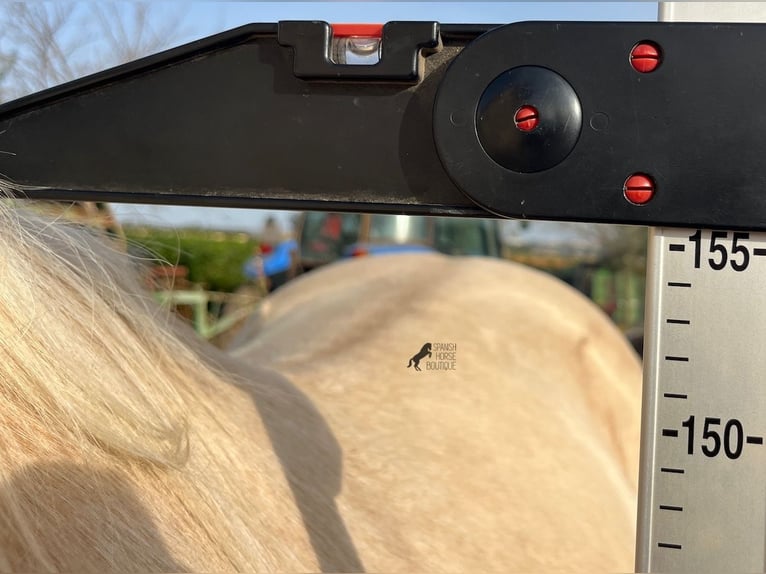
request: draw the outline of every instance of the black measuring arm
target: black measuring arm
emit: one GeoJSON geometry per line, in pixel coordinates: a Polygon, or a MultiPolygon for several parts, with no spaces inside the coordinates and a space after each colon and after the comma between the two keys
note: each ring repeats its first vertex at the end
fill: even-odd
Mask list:
{"type": "Polygon", "coordinates": [[[754,24],[703,24],[528,22],[505,25],[440,25],[434,22],[389,22],[369,44],[358,43],[357,49],[377,51],[376,62],[348,63],[339,47],[340,31],[321,21],[248,25],[11,102],[0,106],[0,173],[30,197],[60,199],[395,213],[515,217],[674,226],[766,229],[766,27],[754,24]]]}

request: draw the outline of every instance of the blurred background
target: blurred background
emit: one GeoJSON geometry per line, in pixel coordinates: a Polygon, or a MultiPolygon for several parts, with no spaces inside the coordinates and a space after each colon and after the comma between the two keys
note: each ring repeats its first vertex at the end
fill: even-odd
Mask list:
{"type": "MultiPolygon", "coordinates": [[[[453,255],[479,255],[512,259],[556,275],[595,301],[632,340],[640,351],[643,316],[646,228],[566,223],[281,212],[172,206],[104,204],[67,204],[47,202],[36,208],[106,230],[130,252],[147,261],[146,282],[161,300],[192,321],[200,335],[222,345],[263,296],[302,273],[338,259],[414,250],[434,250],[453,255]]],[[[316,19],[331,22],[384,22],[394,20],[434,20],[446,23],[506,23],[524,20],[656,21],[657,2],[166,2],[7,2],[0,4],[0,101],[7,101],[113,66],[248,23],[296,19],[316,19]]]]}

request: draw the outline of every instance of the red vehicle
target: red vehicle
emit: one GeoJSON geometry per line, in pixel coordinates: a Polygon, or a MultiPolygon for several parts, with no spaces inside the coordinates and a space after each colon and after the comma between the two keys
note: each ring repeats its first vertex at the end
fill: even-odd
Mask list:
{"type": "Polygon", "coordinates": [[[488,219],[474,219],[439,217],[346,213],[306,212],[300,218],[298,234],[299,238],[300,261],[304,269],[310,269],[344,257],[418,251],[435,251],[451,255],[471,255],[499,257],[501,252],[497,221],[488,219]]]}

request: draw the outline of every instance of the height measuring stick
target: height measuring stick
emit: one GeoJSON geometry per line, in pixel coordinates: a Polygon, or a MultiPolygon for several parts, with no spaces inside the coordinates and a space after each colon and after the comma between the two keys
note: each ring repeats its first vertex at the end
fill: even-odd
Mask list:
{"type": "MultiPolygon", "coordinates": [[[[643,427],[642,432],[638,535],[636,568],[637,572],[762,572],[766,567],[766,375],[766,355],[762,351],[766,336],[766,234],[741,231],[653,228],[650,237],[647,289],[643,427]]],[[[743,4],[669,3],[660,6],[661,21],[766,21],[766,9],[758,3],[743,4]]]]}
{"type": "Polygon", "coordinates": [[[766,22],[766,7],[758,3],[688,3],[662,3],[661,21],[692,21],[698,24],[559,22],[525,22],[502,26],[398,21],[379,26],[335,26],[317,20],[251,24],[0,105],[0,172],[29,198],[461,216],[493,216],[653,226],[649,259],[637,559],[637,571],[766,571],[766,391],[761,389],[766,360],[760,349],[766,330],[766,27],[703,22],[766,22]]]}

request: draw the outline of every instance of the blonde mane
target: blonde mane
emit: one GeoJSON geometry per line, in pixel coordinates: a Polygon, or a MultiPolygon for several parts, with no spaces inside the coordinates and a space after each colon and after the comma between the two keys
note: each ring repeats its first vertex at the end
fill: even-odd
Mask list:
{"type": "MultiPolygon", "coordinates": [[[[132,263],[91,232],[80,227],[49,222],[5,207],[0,213],[0,232],[4,245],[0,269],[4,282],[0,294],[0,457],[0,523],[6,533],[0,545],[0,569],[61,571],[108,570],[298,570],[314,568],[314,552],[270,437],[275,437],[283,454],[286,448],[305,455],[308,443],[314,456],[304,462],[317,480],[316,492],[338,480],[339,447],[311,404],[277,373],[255,367],[246,371],[224,355],[194,342],[193,334],[158,308],[141,287],[132,263]],[[148,552],[147,548],[167,548],[161,552],[148,552]]],[[[314,512],[322,517],[333,500],[317,496],[314,512]]],[[[344,566],[349,551],[337,547],[336,566],[344,566]]]]}
{"type": "Polygon", "coordinates": [[[506,263],[425,256],[401,258],[397,274],[387,273],[384,259],[340,265],[311,274],[273,295],[245,333],[236,359],[196,340],[190,330],[157,307],[139,284],[134,263],[86,228],[53,222],[0,205],[0,236],[4,246],[0,264],[0,507],[0,571],[221,571],[496,570],[631,569],[640,368],[623,339],[589,303],[549,278],[506,263]],[[405,368],[407,359],[432,335],[459,342],[459,370],[442,376],[405,368]]]}

